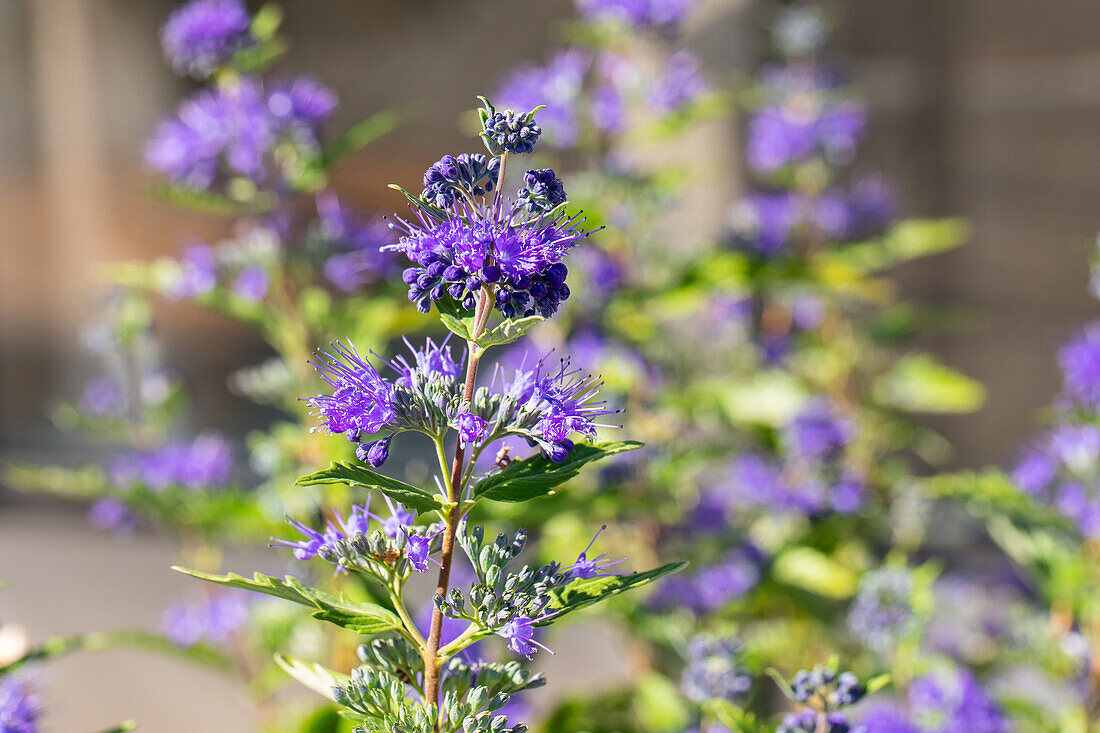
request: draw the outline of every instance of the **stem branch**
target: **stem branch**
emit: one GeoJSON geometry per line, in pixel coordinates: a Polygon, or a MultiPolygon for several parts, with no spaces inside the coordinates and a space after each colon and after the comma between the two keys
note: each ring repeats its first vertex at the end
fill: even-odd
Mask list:
{"type": "MultiPolygon", "coordinates": [[[[446,487],[451,505],[446,516],[436,594],[445,598],[448,591],[458,522],[461,518],[461,497],[464,489],[465,447],[460,438],[456,444],[449,483],[446,487]]],[[[438,705],[440,682],[440,648],[443,620],[443,615],[438,607],[434,607],[428,636],[423,653],[424,669],[424,702],[438,705]]],[[[482,288],[475,312],[474,330],[468,343],[468,354],[463,404],[468,404],[472,401],[479,362],[482,351],[473,341],[481,335],[488,320],[493,301],[489,286],[482,288]]]]}

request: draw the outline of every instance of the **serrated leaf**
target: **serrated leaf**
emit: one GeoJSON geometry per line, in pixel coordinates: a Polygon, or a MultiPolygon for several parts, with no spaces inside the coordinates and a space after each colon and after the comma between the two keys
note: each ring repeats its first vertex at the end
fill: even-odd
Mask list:
{"type": "Polygon", "coordinates": [[[620,453],[641,448],[645,444],[635,441],[577,444],[562,463],[556,463],[541,455],[513,462],[499,472],[486,476],[474,486],[473,495],[475,499],[486,498],[504,502],[522,502],[550,494],[554,488],[576,476],[585,464],[620,453]]]}
{"type": "Polygon", "coordinates": [[[331,701],[332,699],[332,687],[344,684],[350,680],[349,676],[328,669],[320,664],[306,662],[290,655],[280,654],[274,656],[275,663],[288,674],[300,683],[331,701]]]}
{"type": "Polygon", "coordinates": [[[412,195],[400,186],[393,184],[389,184],[388,187],[403,194],[412,205],[438,221],[445,222],[450,220],[450,215],[444,210],[419,197],[412,195]]]}
{"type": "Polygon", "coordinates": [[[460,338],[466,341],[470,341],[470,326],[469,319],[460,318],[446,312],[440,311],[439,316],[441,321],[447,329],[460,338]]]}
{"type": "Polygon", "coordinates": [[[780,554],[773,563],[772,572],[777,581],[800,588],[822,596],[838,599],[849,599],[855,592],[858,585],[858,575],[826,555],[810,547],[795,547],[780,554]]]}
{"type": "Polygon", "coordinates": [[[337,461],[331,463],[329,468],[299,478],[296,483],[302,486],[341,483],[351,486],[377,490],[410,508],[420,512],[432,511],[441,508],[440,504],[433,495],[423,489],[377,472],[363,465],[347,461],[337,461]]]}
{"type": "Polygon", "coordinates": [[[534,326],[545,319],[540,316],[530,316],[525,318],[515,319],[507,319],[492,329],[484,333],[474,341],[480,348],[485,349],[490,347],[512,343],[521,337],[534,326]]]}
{"type": "Polygon", "coordinates": [[[948,413],[963,413],[975,411],[985,402],[985,390],[981,384],[957,371],[938,362],[929,355],[922,354],[907,357],[900,360],[885,374],[878,378],[872,388],[872,395],[879,403],[909,412],[948,413]]]}
{"type": "Polygon", "coordinates": [[[362,634],[374,634],[404,630],[401,621],[394,613],[376,604],[352,601],[345,598],[337,598],[317,589],[307,587],[291,576],[281,579],[257,573],[250,579],[233,573],[217,575],[174,566],[174,570],[194,577],[224,586],[248,590],[291,601],[314,609],[311,616],[362,634]]]}
{"type": "Polygon", "coordinates": [[[673,562],[648,571],[616,576],[607,576],[575,581],[560,590],[551,592],[552,599],[547,609],[549,613],[555,613],[553,618],[537,623],[536,626],[544,626],[554,622],[562,616],[606,599],[612,596],[649,583],[661,577],[681,570],[689,564],[685,562],[673,562]]]}

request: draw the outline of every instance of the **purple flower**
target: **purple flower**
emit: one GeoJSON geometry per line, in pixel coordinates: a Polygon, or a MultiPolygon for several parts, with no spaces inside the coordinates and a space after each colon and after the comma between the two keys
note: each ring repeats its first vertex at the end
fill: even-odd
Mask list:
{"type": "Polygon", "coordinates": [[[110,531],[120,534],[132,534],[136,527],[136,518],[125,502],[116,497],[104,497],[94,502],[88,511],[87,516],[89,523],[97,529],[110,531]]]}
{"type": "Polygon", "coordinates": [[[118,383],[112,378],[97,378],[89,381],[79,399],[79,408],[84,414],[94,417],[110,417],[115,418],[123,416],[126,411],[126,403],[118,383]]]}
{"type": "Polygon", "coordinates": [[[731,215],[732,233],[732,244],[738,249],[765,257],[777,256],[790,246],[794,229],[802,218],[805,201],[791,192],[752,194],[741,199],[734,208],[731,215]]]}
{"type": "Polygon", "coordinates": [[[259,302],[265,297],[268,291],[268,277],[266,271],[260,266],[247,266],[241,270],[234,282],[233,289],[236,296],[248,302],[259,302]]]}
{"type": "Polygon", "coordinates": [[[193,0],[173,11],[161,32],[161,41],[166,58],[177,73],[191,75],[199,79],[205,78],[218,67],[226,63],[236,52],[253,43],[250,33],[251,20],[244,4],[239,0],[193,0]]]}
{"type": "Polygon", "coordinates": [[[503,106],[515,109],[533,109],[537,106],[545,104],[546,108],[539,113],[546,129],[544,137],[552,147],[565,148],[572,146],[579,137],[579,123],[577,109],[585,74],[592,63],[591,53],[579,48],[571,48],[554,56],[545,66],[529,66],[518,69],[507,79],[495,97],[503,106]]]}
{"type": "Polygon", "coordinates": [[[314,130],[326,122],[332,115],[338,105],[338,99],[335,93],[310,77],[302,76],[291,81],[280,83],[274,86],[267,99],[267,108],[273,117],[288,126],[302,125],[309,130],[314,130]]]}
{"type": "Polygon", "coordinates": [[[1061,348],[1058,353],[1058,359],[1064,376],[1063,385],[1063,392],[1074,403],[1100,412],[1100,323],[1094,323],[1085,329],[1073,340],[1061,348]]]}
{"type": "Polygon", "coordinates": [[[111,475],[115,483],[126,486],[139,482],[154,491],[161,491],[173,485],[195,490],[208,489],[223,485],[230,479],[233,463],[233,450],[228,441],[216,433],[207,432],[200,435],[190,444],[171,444],[152,451],[122,456],[112,466],[111,475]]]}
{"type": "Polygon", "coordinates": [[[737,601],[756,586],[760,579],[760,558],[754,548],[734,548],[727,553],[719,563],[704,568],[691,575],[679,574],[662,582],[660,587],[650,600],[650,605],[655,609],[686,608],[698,615],[709,614],[737,601]]]}
{"type": "Polygon", "coordinates": [[[491,206],[475,208],[465,205],[454,207],[449,219],[442,222],[415,209],[415,222],[399,219],[393,225],[401,234],[399,242],[386,248],[402,252],[415,266],[404,270],[403,279],[409,286],[409,297],[422,312],[428,312],[432,303],[449,295],[467,311],[475,306],[478,291],[487,284],[496,284],[496,308],[507,317],[538,315],[549,317],[570,294],[565,282],[568,272],[562,261],[566,254],[590,233],[580,229],[584,219],[563,213],[516,221],[517,205],[501,199],[491,206]]]}
{"type": "Polygon", "coordinates": [[[42,709],[42,704],[39,698],[21,678],[8,676],[0,679],[0,733],[38,733],[42,709]]]}
{"type": "Polygon", "coordinates": [[[921,730],[930,733],[1006,733],[1010,728],[1009,723],[1002,710],[990,698],[972,674],[966,670],[957,670],[952,672],[928,675],[913,681],[909,691],[909,699],[913,719],[918,722],[921,730]]]}
{"type": "Polygon", "coordinates": [[[403,528],[412,528],[415,516],[406,510],[402,504],[392,502],[387,496],[383,495],[385,501],[391,512],[390,516],[386,518],[379,518],[382,528],[383,533],[390,539],[397,539],[402,533],[403,528]]]}
{"type": "Polygon", "coordinates": [[[598,86],[591,92],[591,112],[594,125],[605,134],[612,135],[618,134],[623,130],[626,120],[626,110],[622,92],[614,84],[606,83],[598,86]]]}
{"type": "Polygon", "coordinates": [[[327,538],[325,534],[317,531],[293,518],[287,517],[286,521],[303,535],[303,540],[291,540],[272,538],[272,546],[283,546],[293,548],[293,554],[296,559],[303,561],[316,557],[319,553],[322,547],[326,544],[327,538]]]}
{"type": "Polygon", "coordinates": [[[170,292],[170,296],[177,299],[185,299],[194,298],[208,293],[215,288],[217,281],[217,265],[216,256],[213,248],[205,244],[190,246],[184,253],[179,262],[180,266],[180,274],[170,292]]]}
{"type": "Polygon", "coordinates": [[[735,702],[745,697],[752,685],[752,675],[738,664],[742,653],[741,644],[737,640],[703,636],[698,636],[689,641],[687,662],[681,677],[681,687],[689,700],[702,704],[710,700],[724,700],[735,702]]]}
{"type": "Polygon", "coordinates": [[[770,173],[791,164],[798,163],[820,154],[833,163],[847,162],[858,144],[865,121],[864,111],[857,106],[847,103],[819,110],[773,106],[763,108],[752,117],[749,123],[749,137],[746,150],[747,163],[757,172],[770,173]]]}
{"type": "Polygon", "coordinates": [[[785,435],[792,448],[799,456],[816,461],[832,461],[838,458],[845,447],[853,440],[853,427],[850,421],[838,415],[825,399],[816,399],[809,402],[793,419],[785,429],[785,435]]]}
{"type": "MultiPolygon", "coordinates": [[[[785,715],[775,733],[849,733],[851,728],[844,715],[837,713],[826,714],[826,722],[825,726],[819,726],[818,713],[813,710],[804,710],[797,713],[792,713],[785,715]]],[[[852,733],[859,733],[857,730],[852,733]]]]}
{"type": "Polygon", "coordinates": [[[662,75],[657,78],[649,94],[650,105],[662,112],[673,112],[684,108],[694,101],[706,91],[706,84],[700,71],[700,63],[697,57],[684,49],[669,57],[662,75]]]}
{"type": "Polygon", "coordinates": [[[248,617],[248,602],[237,594],[221,594],[198,603],[179,603],[166,610],[162,619],[162,626],[169,639],[178,646],[189,647],[201,641],[224,642],[228,640],[245,625],[248,617]]]}
{"type": "Polygon", "coordinates": [[[887,704],[878,704],[866,710],[859,723],[866,733],[922,733],[921,729],[911,722],[897,707],[887,704]]]}
{"type": "Polygon", "coordinates": [[[371,364],[360,357],[350,343],[345,347],[337,343],[332,346],[332,353],[318,352],[313,363],[320,375],[332,387],[332,394],[318,396],[307,400],[315,409],[322,419],[325,427],[334,434],[344,434],[350,441],[359,442],[360,435],[377,433],[392,423],[395,418],[391,387],[371,364]]]}
{"type": "Polygon", "coordinates": [[[534,620],[525,616],[515,616],[496,632],[497,634],[508,640],[510,649],[515,653],[529,659],[535,652],[537,647],[553,654],[550,649],[534,639],[534,620]]]}
{"type": "Polygon", "coordinates": [[[168,178],[171,183],[197,189],[209,189],[226,176],[242,176],[267,185],[274,147],[285,139],[300,147],[315,148],[319,146],[319,127],[331,113],[336,98],[311,80],[301,78],[287,85],[280,86],[270,95],[265,92],[261,80],[245,76],[234,85],[201,90],[181,105],[177,114],[161,122],[146,146],[145,156],[147,165],[168,178]]]}
{"type": "Polygon", "coordinates": [[[615,22],[639,27],[672,30],[684,20],[694,4],[694,0],[576,0],[578,10],[585,19],[598,22],[615,22]]]}
{"type": "Polygon", "coordinates": [[[884,656],[888,656],[902,638],[914,631],[917,620],[912,604],[913,576],[905,569],[885,568],[867,573],[860,581],[858,592],[849,612],[847,626],[854,637],[870,649],[884,656]]]}
{"type": "Polygon", "coordinates": [[[401,530],[406,539],[405,555],[409,565],[415,572],[427,572],[429,559],[439,565],[430,555],[434,539],[443,532],[445,528],[441,527],[428,535],[412,534],[402,527],[401,530]]]}
{"type": "Polygon", "coordinates": [[[364,461],[376,468],[382,466],[388,459],[389,453],[389,449],[392,439],[392,435],[381,439],[367,443],[362,443],[356,446],[356,455],[359,460],[364,461]]]}
{"type": "Polygon", "coordinates": [[[489,434],[489,425],[487,421],[469,412],[463,412],[458,415],[456,419],[456,428],[459,433],[459,438],[462,443],[468,445],[480,443],[489,434]]]}
{"type": "Polygon", "coordinates": [[[570,577],[578,579],[586,579],[619,574],[604,572],[608,568],[626,561],[625,558],[614,561],[607,560],[607,554],[601,554],[590,559],[586,555],[602,531],[607,528],[605,524],[597,532],[586,548],[579,555],[577,561],[565,571],[570,577]]]}
{"type": "Polygon", "coordinates": [[[390,266],[392,257],[380,248],[392,240],[390,227],[383,218],[363,219],[341,205],[335,194],[329,190],[316,195],[318,219],[312,233],[325,249],[337,252],[327,258],[323,265],[323,272],[326,278],[338,288],[346,292],[352,292],[365,284],[377,281],[390,266]]]}

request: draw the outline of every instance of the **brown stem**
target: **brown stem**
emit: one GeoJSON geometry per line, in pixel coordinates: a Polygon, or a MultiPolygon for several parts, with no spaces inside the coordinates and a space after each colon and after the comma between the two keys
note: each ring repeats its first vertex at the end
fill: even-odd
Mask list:
{"type": "MultiPolygon", "coordinates": [[[[462,481],[465,458],[465,447],[460,438],[456,444],[451,476],[449,501],[451,506],[446,519],[437,583],[436,594],[445,597],[448,591],[457,526],[460,519],[460,503],[463,486],[462,481]]],[[[424,668],[424,702],[439,704],[440,666],[439,651],[442,631],[443,615],[438,607],[434,607],[428,636],[423,654],[424,668]]],[[[463,405],[468,404],[472,401],[480,356],[478,348],[472,342],[467,345],[469,350],[463,398],[463,405]]],[[[471,339],[477,339],[484,330],[492,307],[492,296],[487,284],[482,290],[475,312],[475,320],[471,339]]]]}

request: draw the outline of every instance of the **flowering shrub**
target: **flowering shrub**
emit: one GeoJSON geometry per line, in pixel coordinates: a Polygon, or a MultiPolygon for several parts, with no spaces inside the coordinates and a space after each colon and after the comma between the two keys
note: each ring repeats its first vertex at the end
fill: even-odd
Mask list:
{"type": "Polygon", "coordinates": [[[126,644],[178,655],[246,681],[271,730],[522,732],[532,725],[526,693],[546,682],[525,663],[556,644],[543,630],[598,602],[637,662],[626,687],[574,692],[542,714],[542,729],[658,733],[987,733],[1091,730],[1100,682],[1091,651],[1098,623],[1094,541],[1100,532],[1100,324],[1088,327],[1057,354],[1065,377],[1050,429],[1026,447],[1012,472],[936,474],[950,447],[915,416],[973,410],[984,399],[980,385],[909,346],[926,321],[922,309],[894,301],[887,270],[964,242],[961,221],[900,220],[894,195],[880,177],[854,174],[870,117],[841,70],[826,60],[831,17],[812,1],[775,8],[771,53],[748,88],[723,89],[724,70],[709,68],[684,45],[697,4],[662,0],[577,0],[571,43],[544,63],[515,69],[477,112],[483,151],[443,155],[411,191],[393,185],[410,209],[382,218],[353,211],[329,183],[335,164],[397,123],[384,112],[335,135],[336,94],[308,76],[281,80],[266,73],[286,47],[273,5],[252,14],[238,0],[191,0],[169,16],[160,38],[170,66],[204,85],[154,128],[144,152],[162,200],[230,218],[229,236],[218,244],[192,243],[176,258],[115,266],[101,317],[83,339],[108,370],[54,413],[57,424],[115,442],[102,467],[10,466],[11,484],[87,500],[92,524],[124,535],[153,522],[188,539],[179,571],[224,588],[165,609],[162,636],[121,632],[57,641],[0,659],[0,733],[38,731],[42,704],[26,665],[66,651],[126,644]],[[254,327],[276,356],[232,375],[231,389],[282,414],[240,447],[217,433],[181,430],[187,394],[158,360],[150,296],[189,301],[254,327]],[[751,187],[728,206],[720,230],[687,236],[674,222],[693,200],[690,154],[675,144],[697,125],[736,106],[745,117],[744,166],[751,187]],[[997,573],[981,572],[934,541],[940,514],[965,506],[1002,550],[997,573]],[[224,541],[270,543],[271,564],[287,562],[290,575],[225,573],[220,549],[224,541]],[[284,672],[321,696],[305,706],[274,696],[284,672]],[[629,573],[625,557],[691,559],[629,573]],[[647,595],[622,593],[661,579],[647,595]]]}

